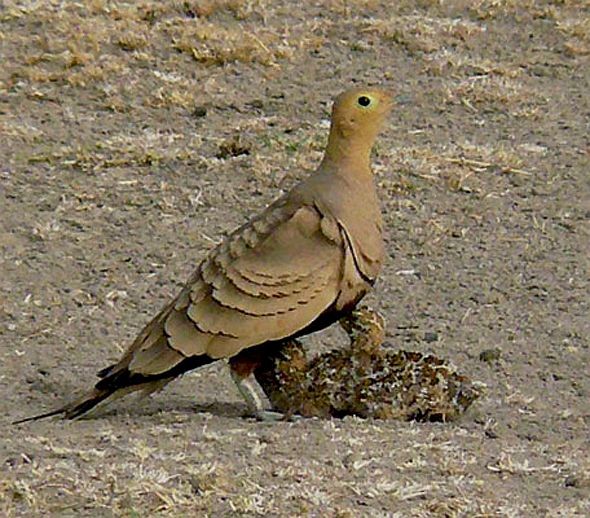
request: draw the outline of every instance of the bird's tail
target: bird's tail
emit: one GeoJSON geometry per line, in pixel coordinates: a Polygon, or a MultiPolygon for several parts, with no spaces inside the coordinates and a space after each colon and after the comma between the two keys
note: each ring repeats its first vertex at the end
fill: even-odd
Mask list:
{"type": "Polygon", "coordinates": [[[11,424],[19,424],[59,415],[66,419],[75,419],[88,413],[101,403],[109,403],[132,392],[143,391],[143,395],[148,395],[161,389],[173,379],[189,370],[205,365],[215,360],[205,356],[186,358],[169,370],[155,375],[143,375],[131,372],[126,368],[117,368],[113,366],[98,373],[103,378],[97,382],[94,388],[77,400],[58,409],[49,412],[15,421],[11,424]]]}
{"type": "Polygon", "coordinates": [[[88,412],[92,409],[115,393],[116,389],[109,390],[93,388],[93,389],[77,400],[60,408],[49,412],[15,421],[11,424],[19,424],[31,421],[34,421],[58,415],[62,415],[65,419],[74,419],[88,412]]]}

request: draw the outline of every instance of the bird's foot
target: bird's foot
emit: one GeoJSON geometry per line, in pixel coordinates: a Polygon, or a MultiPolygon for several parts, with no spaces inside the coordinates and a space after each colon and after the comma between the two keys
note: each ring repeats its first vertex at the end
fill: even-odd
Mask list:
{"type": "Polygon", "coordinates": [[[277,411],[271,410],[264,410],[257,413],[255,416],[258,421],[269,423],[273,423],[282,421],[285,422],[298,422],[304,419],[302,416],[289,413],[282,413],[277,411]]]}
{"type": "Polygon", "coordinates": [[[268,408],[266,395],[260,386],[253,374],[246,377],[241,377],[235,370],[230,369],[231,376],[239,391],[247,405],[248,409],[247,416],[253,417],[259,421],[269,423],[281,421],[296,421],[302,419],[302,416],[295,415],[291,412],[283,413],[268,408]]]}
{"type": "Polygon", "coordinates": [[[285,420],[285,415],[279,412],[271,410],[262,410],[257,412],[254,416],[258,421],[270,423],[285,420]]]}

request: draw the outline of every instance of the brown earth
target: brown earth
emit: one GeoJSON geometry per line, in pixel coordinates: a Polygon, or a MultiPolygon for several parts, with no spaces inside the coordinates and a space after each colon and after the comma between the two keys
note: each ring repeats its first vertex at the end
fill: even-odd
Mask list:
{"type": "MultiPolygon", "coordinates": [[[[475,1],[302,1],[74,2],[6,0],[0,6],[0,337],[1,371],[0,512],[1,516],[254,516],[590,516],[589,228],[590,10],[586,1],[479,0],[475,1]],[[9,421],[56,407],[91,385],[96,371],[115,359],[143,325],[175,291],[216,240],[317,165],[326,136],[330,99],[338,92],[358,82],[381,85],[394,90],[398,104],[374,157],[385,217],[389,260],[369,301],[387,316],[388,340],[406,349],[432,353],[454,362],[460,372],[488,385],[486,393],[458,423],[422,424],[349,418],[265,424],[241,417],[245,409],[222,364],[188,375],[149,401],[124,400],[97,419],[74,422],[46,420],[13,428],[9,421]]],[[[313,352],[335,346],[344,338],[338,330],[309,338],[313,352]]]]}

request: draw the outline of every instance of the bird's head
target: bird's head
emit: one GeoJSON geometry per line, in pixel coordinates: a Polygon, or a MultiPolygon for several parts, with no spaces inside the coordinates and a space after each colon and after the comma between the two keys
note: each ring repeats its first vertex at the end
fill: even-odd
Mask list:
{"type": "Polygon", "coordinates": [[[390,111],[392,106],[392,102],[391,95],[382,89],[372,88],[354,88],[340,94],[335,100],[332,112],[332,125],[338,128],[344,137],[353,133],[368,134],[378,133],[390,111]]]}
{"type": "Polygon", "coordinates": [[[392,96],[384,90],[376,88],[353,88],[342,93],[335,100],[332,111],[332,119],[327,154],[337,157],[349,156],[368,161],[369,156],[377,136],[382,128],[392,108],[392,96]]]}

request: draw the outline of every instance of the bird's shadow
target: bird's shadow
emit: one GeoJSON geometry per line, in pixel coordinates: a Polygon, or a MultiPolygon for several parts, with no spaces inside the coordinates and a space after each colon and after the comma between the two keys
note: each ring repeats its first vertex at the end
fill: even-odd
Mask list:
{"type": "MultiPolygon", "coordinates": [[[[136,418],[160,416],[167,414],[178,416],[190,417],[201,414],[206,414],[222,418],[235,419],[248,418],[247,404],[238,399],[234,401],[213,400],[209,401],[197,401],[168,392],[165,396],[143,396],[137,393],[116,401],[107,400],[106,404],[100,404],[87,414],[75,419],[77,421],[97,421],[111,418],[129,417],[136,418]]],[[[79,394],[79,387],[65,380],[53,381],[41,377],[31,384],[29,389],[39,394],[53,394],[59,397],[50,402],[40,398],[31,399],[27,404],[27,412],[32,415],[38,414],[65,406],[75,400],[77,396],[63,397],[64,394],[79,394]]],[[[11,421],[19,419],[27,416],[12,416],[11,421]]],[[[20,406],[19,411],[24,412],[24,408],[20,406]]]]}
{"type": "MultiPolygon", "coordinates": [[[[216,401],[195,403],[189,400],[180,398],[176,399],[172,398],[165,401],[142,399],[138,401],[118,402],[94,409],[89,413],[73,420],[75,421],[98,421],[112,419],[126,419],[130,418],[137,419],[169,416],[173,419],[186,418],[201,415],[208,415],[228,419],[243,419],[248,418],[247,406],[239,401],[216,401]]],[[[19,415],[10,417],[10,422],[23,417],[19,415]]],[[[48,411],[52,407],[59,408],[60,405],[48,405],[48,411]]],[[[41,413],[42,409],[36,412],[41,413]]],[[[31,412],[33,416],[35,411],[31,412]]]]}
{"type": "Polygon", "coordinates": [[[187,417],[203,414],[207,414],[222,418],[237,419],[242,419],[248,417],[246,404],[239,402],[218,401],[207,403],[194,403],[184,400],[168,400],[165,402],[158,402],[154,401],[144,406],[134,405],[123,405],[117,409],[113,406],[97,411],[95,415],[90,415],[84,419],[101,419],[123,415],[129,417],[138,418],[158,416],[163,414],[187,417]]]}

